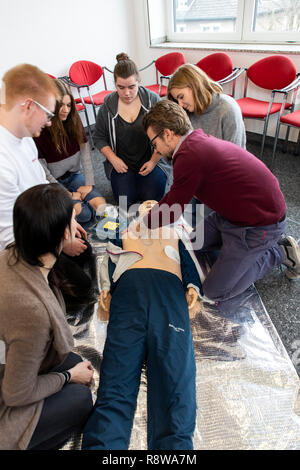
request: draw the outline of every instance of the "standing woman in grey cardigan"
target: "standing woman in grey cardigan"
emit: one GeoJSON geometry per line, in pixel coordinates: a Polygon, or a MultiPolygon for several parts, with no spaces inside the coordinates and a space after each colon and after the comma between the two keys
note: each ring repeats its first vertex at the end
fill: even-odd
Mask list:
{"type": "Polygon", "coordinates": [[[93,370],[90,361],[82,361],[81,357],[71,352],[73,341],[71,330],[66,320],[63,298],[59,288],[61,278],[55,263],[66,242],[72,242],[76,230],[75,213],[71,199],[65,189],[59,184],[43,184],[31,188],[22,193],[15,202],[13,216],[15,242],[0,253],[0,340],[5,344],[5,364],[0,364],[0,450],[20,450],[24,449],[45,450],[56,449],[69,438],[72,432],[81,430],[92,409],[91,391],[88,386],[93,378],[93,370]]]}
{"type": "Polygon", "coordinates": [[[187,111],[189,118],[194,129],[201,128],[204,132],[220,139],[230,141],[243,148],[246,148],[246,137],[245,128],[240,108],[236,102],[232,97],[222,93],[222,87],[208,77],[206,73],[196,66],[191,64],[184,64],[178,68],[172,76],[169,82],[167,95],[168,99],[176,102],[187,111]]]}
{"type": "Polygon", "coordinates": [[[118,205],[120,196],[127,196],[127,208],[138,201],[151,200],[160,200],[164,195],[167,178],[166,172],[167,166],[161,159],[161,157],[150,144],[149,140],[142,127],[142,117],[160,99],[158,95],[140,85],[140,76],[136,65],[126,54],[122,53],[117,56],[117,63],[114,69],[114,78],[116,91],[106,97],[104,103],[100,108],[97,117],[94,135],[95,145],[106,158],[105,166],[106,176],[110,179],[115,200],[118,205]]]}

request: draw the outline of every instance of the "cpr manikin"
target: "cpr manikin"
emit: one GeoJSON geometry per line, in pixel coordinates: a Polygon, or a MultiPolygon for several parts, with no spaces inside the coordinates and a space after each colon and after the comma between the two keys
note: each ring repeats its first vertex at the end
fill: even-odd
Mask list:
{"type": "MultiPolygon", "coordinates": [[[[193,448],[193,437],[196,415],[195,377],[196,369],[188,305],[192,310],[202,289],[199,270],[193,258],[193,252],[187,249],[188,239],[182,227],[164,227],[148,232],[146,237],[132,231],[124,233],[107,243],[107,250],[100,267],[101,305],[109,314],[107,333],[101,366],[98,394],[94,410],[84,429],[82,449],[87,450],[99,450],[128,449],[142,371],[145,365],[147,374],[148,440],[148,449],[167,450],[188,450],[193,448]]],[[[147,201],[139,207],[140,216],[150,209],[156,201],[147,201]]]]}
{"type": "MultiPolygon", "coordinates": [[[[137,252],[142,256],[137,260],[127,269],[140,268],[145,268],[162,269],[174,273],[182,280],[178,243],[180,236],[173,228],[166,227],[162,227],[151,231],[150,228],[146,234],[147,238],[141,238],[133,233],[127,231],[122,235],[123,249],[130,251],[137,252]]],[[[187,288],[186,297],[191,319],[199,311],[200,305],[197,301],[199,292],[196,288],[191,286],[187,288]]],[[[108,317],[111,295],[108,289],[102,289],[101,285],[100,302],[100,319],[104,320],[108,317]]],[[[158,201],[149,200],[142,203],[139,207],[139,218],[143,217],[158,201]]]]}

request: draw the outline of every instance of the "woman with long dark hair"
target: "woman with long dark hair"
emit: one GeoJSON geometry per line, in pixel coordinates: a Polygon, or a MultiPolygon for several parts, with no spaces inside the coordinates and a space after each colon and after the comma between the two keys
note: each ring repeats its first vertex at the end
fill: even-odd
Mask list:
{"type": "Polygon", "coordinates": [[[76,105],[73,97],[68,87],[63,81],[56,79],[55,82],[61,98],[56,102],[55,117],[53,118],[51,127],[44,128],[40,136],[34,139],[38,150],[39,158],[45,170],[48,181],[61,183],[69,192],[75,208],[77,221],[84,226],[94,220],[96,212],[101,213],[105,207],[105,200],[98,190],[94,185],[94,176],[92,160],[89,144],[80,118],[76,109],[76,105]],[[83,174],[81,170],[81,164],[83,167],[83,174]]]}
{"type": "Polygon", "coordinates": [[[75,213],[71,199],[65,189],[59,184],[43,184],[31,188],[22,193],[15,202],[13,216],[15,242],[0,253],[0,338],[5,344],[5,364],[0,366],[0,449],[55,449],[68,439],[72,432],[81,430],[92,408],[92,400],[89,385],[94,374],[90,361],[82,361],[81,357],[71,352],[73,345],[73,337],[66,319],[56,262],[66,243],[72,243],[76,230],[75,213]]]}

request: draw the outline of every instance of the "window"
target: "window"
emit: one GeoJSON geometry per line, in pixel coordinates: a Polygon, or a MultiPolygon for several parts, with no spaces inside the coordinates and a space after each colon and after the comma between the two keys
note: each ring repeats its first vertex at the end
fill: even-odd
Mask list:
{"type": "Polygon", "coordinates": [[[216,0],[212,1],[204,0],[166,0],[166,16],[168,20],[168,28],[167,40],[178,42],[256,42],[275,42],[279,43],[290,42],[300,43],[300,0],[216,0]]]}
{"type": "Polygon", "coordinates": [[[257,0],[245,2],[244,38],[250,41],[260,40],[278,42],[300,42],[300,0],[257,0]]]}

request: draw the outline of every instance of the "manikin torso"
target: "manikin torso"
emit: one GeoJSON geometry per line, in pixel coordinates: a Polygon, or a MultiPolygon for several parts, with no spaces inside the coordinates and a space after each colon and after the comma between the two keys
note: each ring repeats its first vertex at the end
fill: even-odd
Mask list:
{"type": "Polygon", "coordinates": [[[167,227],[161,227],[147,232],[147,238],[140,238],[130,232],[131,233],[126,232],[122,237],[123,249],[140,253],[143,257],[142,259],[132,264],[129,269],[140,268],[148,268],[165,270],[176,275],[182,280],[178,244],[178,237],[175,231],[167,227]]]}

